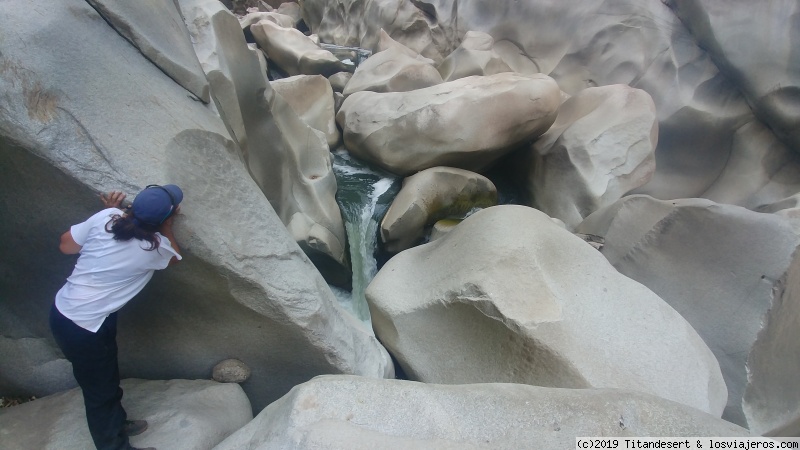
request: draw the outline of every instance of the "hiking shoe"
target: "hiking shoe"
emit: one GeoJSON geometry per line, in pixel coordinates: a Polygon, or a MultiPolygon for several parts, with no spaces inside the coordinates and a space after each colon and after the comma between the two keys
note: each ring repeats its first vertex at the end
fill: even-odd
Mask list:
{"type": "Polygon", "coordinates": [[[123,426],[122,434],[128,437],[136,436],[144,432],[148,427],[148,423],[144,420],[126,420],[123,426]]]}

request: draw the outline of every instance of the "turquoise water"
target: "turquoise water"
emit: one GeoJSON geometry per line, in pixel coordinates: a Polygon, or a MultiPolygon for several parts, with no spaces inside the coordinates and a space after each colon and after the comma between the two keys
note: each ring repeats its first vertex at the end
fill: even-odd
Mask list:
{"type": "Polygon", "coordinates": [[[338,187],[336,198],[341,210],[345,224],[353,275],[352,293],[332,286],[333,291],[344,307],[365,323],[370,323],[370,314],[364,294],[365,289],[378,271],[375,255],[378,248],[378,235],[380,221],[401,187],[401,178],[379,169],[370,167],[366,164],[354,158],[344,149],[334,151],[334,163],[333,168],[338,187]]]}

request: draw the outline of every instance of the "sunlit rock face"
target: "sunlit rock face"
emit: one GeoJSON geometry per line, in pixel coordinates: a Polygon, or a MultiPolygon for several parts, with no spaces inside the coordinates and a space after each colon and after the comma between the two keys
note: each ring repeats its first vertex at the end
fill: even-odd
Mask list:
{"type": "Polygon", "coordinates": [[[476,171],[484,170],[519,144],[542,134],[553,124],[560,101],[560,92],[555,82],[545,75],[524,76],[509,72],[485,77],[469,77],[419,90],[396,93],[357,92],[346,99],[337,114],[337,122],[343,129],[345,145],[352,154],[397,174],[408,175],[420,170],[442,165],[476,171]]]}
{"type": "Polygon", "coordinates": [[[388,209],[381,223],[381,239],[386,249],[391,252],[398,252],[411,247],[424,237],[425,229],[441,219],[448,218],[463,218],[471,209],[491,207],[497,204],[497,189],[489,179],[477,173],[448,167],[434,167],[420,172],[404,179],[402,188],[388,209]]]}
{"type": "Polygon", "coordinates": [[[340,139],[341,135],[336,125],[335,118],[333,90],[330,82],[324,77],[320,75],[298,75],[298,76],[272,81],[270,85],[291,107],[304,123],[324,134],[329,148],[335,148],[340,139]]]}
{"type": "Polygon", "coordinates": [[[729,392],[724,418],[762,433],[790,426],[798,417],[797,400],[798,390],[793,373],[797,370],[796,358],[787,358],[800,350],[800,337],[795,327],[786,327],[787,321],[797,317],[796,297],[796,251],[800,238],[787,219],[774,214],[757,213],[737,206],[719,204],[703,199],[657,200],[647,196],[629,196],[590,216],[578,228],[579,232],[604,236],[603,253],[619,272],[647,286],[683,315],[710,347],[720,364],[729,392]],[[743,395],[747,403],[743,412],[743,395]]]}
{"type": "Polygon", "coordinates": [[[346,259],[346,238],[339,208],[335,200],[336,182],[332,171],[328,141],[338,141],[335,131],[326,123],[327,134],[305,123],[285,99],[275,93],[266,77],[265,64],[261,50],[248,48],[237,19],[216,0],[184,0],[181,4],[196,51],[211,83],[219,113],[237,142],[249,172],[294,238],[329,280],[336,284],[345,285],[348,274],[346,259]]]}
{"type": "Polygon", "coordinates": [[[259,45],[278,66],[290,75],[315,75],[320,74],[328,76],[348,68],[330,52],[319,47],[313,40],[294,28],[284,28],[271,21],[264,20],[251,26],[250,30],[259,45]]]}
{"type": "Polygon", "coordinates": [[[690,324],[652,291],[617,272],[596,249],[553,222],[547,215],[530,207],[505,205],[484,209],[467,218],[446,235],[432,242],[401,252],[384,265],[366,291],[375,331],[411,379],[431,383],[458,384],[489,382],[519,383],[562,388],[615,388],[637,390],[688,405],[720,417],[728,395],[717,360],[690,324]]]}
{"type": "MultiPolygon", "coordinates": [[[[182,264],[156,274],[145,290],[121,311],[118,336],[121,375],[153,379],[208,378],[215,363],[235,356],[254,371],[244,388],[256,410],[281,396],[293,386],[318,374],[349,372],[381,377],[394,373],[387,353],[366,328],[340,308],[326,282],[298,245],[244,165],[240,148],[222,119],[140,53],[83,0],[13,2],[0,9],[0,34],[12,29],[19,40],[0,39],[0,202],[4,209],[0,217],[0,230],[15,237],[3,240],[0,309],[0,387],[5,395],[43,395],[73,386],[72,373],[49,335],[47,315],[55,294],[72,269],[75,259],[57,252],[58,235],[101,209],[97,193],[120,189],[132,198],[144,185],[176,183],[186,194],[174,229],[185,255],[182,264]],[[30,350],[36,353],[22,360],[10,357],[30,350]]],[[[233,28],[241,39],[241,30],[233,17],[233,28]]],[[[256,75],[263,77],[256,63],[256,75]]]]}
{"type": "Polygon", "coordinates": [[[402,43],[439,63],[459,46],[468,31],[487,32],[497,43],[504,42],[509,55],[515,54],[556,80],[563,91],[572,95],[587,87],[623,84],[649,92],[655,104],[659,128],[655,175],[638,191],[661,198],[706,197],[722,198],[728,190],[748,208],[754,199],[764,205],[789,196],[784,173],[798,173],[796,131],[797,79],[794,32],[789,16],[797,6],[789,0],[758,2],[711,2],[677,1],[668,2],[555,0],[508,2],[491,2],[480,0],[432,0],[425,2],[303,0],[302,5],[307,22],[323,41],[374,47],[380,28],[402,43]],[[738,186],[729,181],[749,172],[758,173],[758,179],[738,186]],[[763,145],[771,140],[758,130],[775,129],[768,149],[763,145]],[[773,161],[786,161],[785,165],[777,168],[773,161]],[[719,45],[711,45],[730,36],[734,37],[719,45]]]}

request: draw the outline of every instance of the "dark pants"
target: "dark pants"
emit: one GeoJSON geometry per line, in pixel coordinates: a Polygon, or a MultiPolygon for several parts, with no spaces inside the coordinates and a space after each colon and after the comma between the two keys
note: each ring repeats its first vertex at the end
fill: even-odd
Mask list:
{"type": "Polygon", "coordinates": [[[66,357],[72,364],[74,376],[83,392],[87,422],[94,443],[98,450],[116,450],[129,448],[128,438],[121,433],[127,416],[121,404],[123,392],[120,386],[116,338],[117,318],[115,313],[108,316],[99,330],[93,333],[77,325],[65,316],[53,305],[50,314],[50,327],[57,343],[66,357]]]}

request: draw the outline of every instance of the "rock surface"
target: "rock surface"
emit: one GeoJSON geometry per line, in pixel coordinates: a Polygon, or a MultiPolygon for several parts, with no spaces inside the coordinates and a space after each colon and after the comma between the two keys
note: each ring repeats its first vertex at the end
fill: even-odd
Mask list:
{"type": "Polygon", "coordinates": [[[425,228],[442,219],[450,217],[463,218],[472,208],[486,208],[497,204],[497,189],[489,179],[481,175],[464,170],[446,167],[434,167],[420,172],[403,180],[403,185],[384,216],[381,225],[380,234],[386,250],[393,253],[399,252],[413,246],[424,236],[425,228]]]}
{"type": "Polygon", "coordinates": [[[494,40],[490,35],[480,32],[468,31],[457,49],[450,54],[439,64],[437,69],[445,81],[449,81],[475,75],[483,76],[514,71],[503,60],[501,56],[493,51],[494,40]]]}
{"type": "Polygon", "coordinates": [[[173,2],[156,0],[138,0],[134,2],[124,2],[109,0],[87,0],[114,28],[117,32],[139,49],[143,55],[155,64],[174,80],[206,103],[210,103],[209,84],[194,52],[187,30],[180,13],[173,2]]]}
{"type": "Polygon", "coordinates": [[[433,66],[432,61],[421,58],[415,52],[385,36],[382,42],[385,49],[377,52],[360,64],[342,92],[346,96],[359,91],[388,92],[405,92],[441,84],[443,80],[437,69],[433,66]]]}
{"type": "MultiPolygon", "coordinates": [[[[304,0],[302,6],[308,25],[323,41],[373,47],[382,29],[403,44],[438,62],[453,51],[468,30],[486,32],[505,47],[505,55],[520,55],[512,66],[517,71],[527,73],[531,66],[555,79],[570,96],[588,87],[623,84],[647,91],[656,105],[660,138],[656,152],[657,170],[650,182],[638,191],[661,198],[700,197],[713,188],[731,162],[750,160],[757,167],[764,152],[763,138],[741,136],[736,148],[737,158],[731,159],[733,138],[746,123],[778,130],[778,137],[795,153],[800,152],[792,140],[798,129],[796,65],[797,28],[789,18],[798,6],[790,0],[768,0],[764,2],[675,0],[670,2],[553,0],[490,2],[479,0],[439,0],[432,2],[414,2],[342,0],[304,0]],[[747,70],[742,82],[727,65],[747,70]],[[684,25],[682,8],[692,15],[689,28],[684,25]],[[721,64],[720,53],[732,63],[721,64]],[[678,17],[667,4],[677,5],[678,17]],[[755,116],[747,101],[755,104],[755,116]],[[714,43],[732,37],[725,44],[714,43]]],[[[772,203],[788,196],[761,190],[762,204],[772,203]]],[[[754,186],[748,183],[737,188],[737,195],[745,199],[757,192],[744,192],[754,186]]]]}
{"type": "Polygon", "coordinates": [[[299,386],[260,413],[253,421],[218,445],[215,450],[290,448],[368,450],[376,448],[391,449],[543,449],[574,448],[576,436],[605,436],[625,438],[640,436],[748,436],[747,430],[685,406],[638,392],[606,389],[556,389],[513,384],[480,384],[455,386],[427,384],[396,380],[377,380],[348,376],[321,376],[299,386]]]}
{"type": "MultiPolygon", "coordinates": [[[[126,379],[120,383],[124,391],[123,405],[130,418],[148,420],[148,428],[143,434],[130,438],[131,444],[138,448],[153,446],[178,450],[210,449],[253,419],[250,403],[241,388],[234,384],[222,384],[205,380],[181,380],[161,381],[126,379]]],[[[82,393],[78,388],[13,407],[0,409],[0,433],[3,449],[89,449],[94,448],[86,422],[82,393]]]]}
{"type": "Polygon", "coordinates": [[[719,0],[667,0],[666,4],[671,7],[698,40],[698,44],[707,49],[717,66],[736,83],[744,93],[758,118],[767,124],[783,142],[795,149],[800,149],[800,80],[798,45],[800,41],[800,29],[795,21],[800,12],[800,5],[790,0],[771,0],[758,6],[742,0],[732,2],[719,0]]]}
{"type": "Polygon", "coordinates": [[[236,20],[217,0],[183,0],[181,4],[198,54],[211,82],[220,113],[238,142],[250,173],[294,238],[328,280],[335,284],[344,285],[349,276],[346,259],[346,237],[339,207],[335,200],[336,182],[332,170],[326,136],[305,123],[285,100],[272,89],[259,59],[260,51],[249,50],[236,20]]]}
{"type": "Polygon", "coordinates": [[[327,79],[320,75],[299,75],[274,81],[269,84],[291,107],[303,122],[324,134],[329,148],[334,148],[338,145],[341,135],[336,125],[335,118],[333,89],[327,79]]]}
{"type": "Polygon", "coordinates": [[[236,359],[227,359],[215,365],[212,371],[212,380],[223,383],[241,383],[247,380],[251,376],[251,371],[249,367],[241,361],[236,359]]]}
{"type": "Polygon", "coordinates": [[[250,29],[257,43],[275,63],[289,75],[318,75],[328,76],[347,69],[346,65],[338,60],[331,52],[321,48],[312,40],[296,29],[292,28],[284,28],[269,21],[261,21],[251,26],[250,29]]]}
{"type": "MultiPolygon", "coordinates": [[[[756,213],[737,206],[719,204],[703,199],[661,201],[645,196],[630,196],[594,214],[578,227],[579,232],[602,236],[606,239],[603,254],[619,272],[645,285],[671,305],[693,326],[715,354],[728,387],[728,403],[723,418],[747,427],[748,422],[742,411],[742,397],[754,370],[775,372],[768,378],[775,383],[769,390],[792,396],[797,390],[796,377],[790,375],[793,364],[758,365],[755,361],[771,361],[785,358],[785,349],[797,348],[799,332],[765,320],[769,310],[777,308],[782,301],[775,291],[786,276],[800,239],[786,219],[772,214],[756,213]],[[769,336],[770,344],[759,344],[762,335],[769,336]]],[[[772,414],[754,391],[753,409],[766,408],[754,414],[772,414]]]]}
{"type": "Polygon", "coordinates": [[[649,95],[644,91],[620,85],[584,89],[565,101],[559,109],[558,116],[552,127],[533,144],[527,178],[530,194],[534,201],[534,206],[551,216],[562,220],[570,229],[576,227],[589,214],[618,200],[628,192],[647,183],[656,169],[654,152],[658,138],[658,127],[655,108],[649,95]]]}
{"type": "Polygon", "coordinates": [[[800,354],[800,341],[797,337],[797,325],[800,321],[800,259],[796,254],[792,263],[785,275],[778,281],[772,306],[766,317],[766,325],[759,334],[747,361],[749,376],[743,399],[743,409],[752,433],[773,436],[800,436],[800,390],[796,389],[796,376],[800,371],[800,359],[790,356],[800,354]]]}
{"type": "MultiPolygon", "coordinates": [[[[15,238],[2,240],[0,313],[0,334],[7,340],[0,359],[4,365],[27,361],[8,359],[37,340],[52,347],[49,353],[40,348],[24,386],[36,383],[33,378],[48,368],[44,381],[32,395],[42,396],[73,381],[71,373],[51,339],[46,318],[55,294],[73,268],[75,257],[60,254],[57,248],[58,235],[100,209],[96,193],[119,189],[132,196],[148,183],[176,183],[186,194],[174,229],[185,255],[182,264],[156,274],[145,290],[121,311],[119,322],[120,369],[122,376],[154,379],[207,378],[214,364],[234,354],[254,370],[244,388],[256,410],[286,393],[292,386],[323,373],[351,373],[372,376],[391,376],[393,370],[387,353],[365,327],[341,308],[322,277],[299,248],[245,168],[238,149],[221,120],[145,58],[105,22],[88,4],[79,0],[50,1],[36,0],[0,7],[0,30],[13,29],[19,40],[0,39],[0,193],[0,231],[15,238]]],[[[0,378],[6,386],[6,370],[1,369],[0,378]]]]}
{"type": "Polygon", "coordinates": [[[263,20],[269,21],[283,28],[292,28],[295,24],[294,18],[290,16],[273,12],[253,12],[255,13],[250,13],[238,20],[243,30],[246,33],[250,32],[250,27],[255,24],[263,20]]]}
{"type": "Polygon", "coordinates": [[[551,221],[548,216],[530,207],[506,205],[484,209],[467,218],[448,234],[434,242],[401,252],[384,265],[366,291],[376,334],[411,379],[431,383],[459,384],[485,382],[505,382],[569,388],[618,388],[640,391],[688,405],[719,416],[725,405],[727,393],[718,363],[702,339],[678,313],[647,288],[619,274],[595,249],[551,221]]]}
{"type": "Polygon", "coordinates": [[[484,77],[470,77],[410,92],[390,93],[358,92],[348,97],[337,114],[337,122],[343,129],[345,146],[355,156],[378,165],[396,174],[407,175],[435,166],[449,166],[479,172],[513,149],[515,145],[543,134],[554,121],[560,101],[560,91],[552,79],[544,75],[526,76],[508,73],[484,77]]]}

